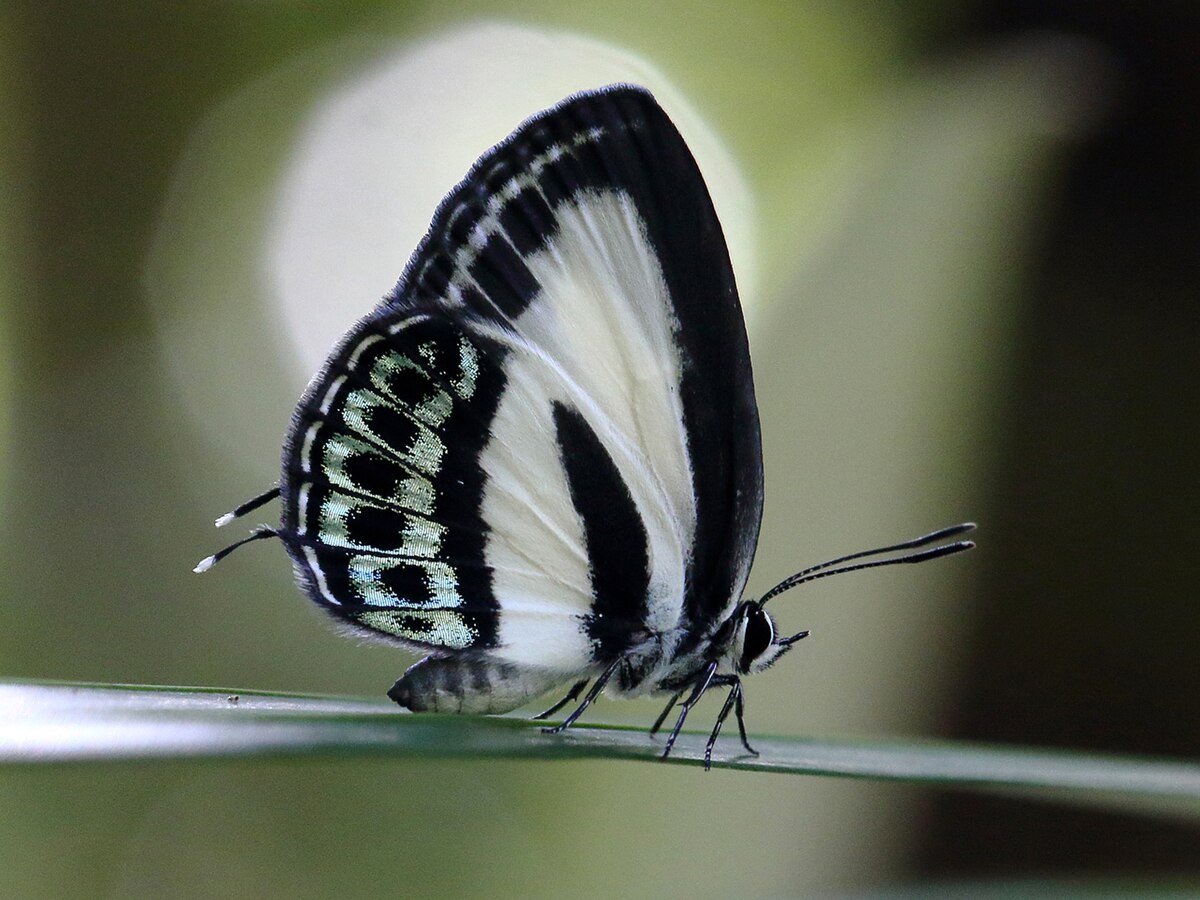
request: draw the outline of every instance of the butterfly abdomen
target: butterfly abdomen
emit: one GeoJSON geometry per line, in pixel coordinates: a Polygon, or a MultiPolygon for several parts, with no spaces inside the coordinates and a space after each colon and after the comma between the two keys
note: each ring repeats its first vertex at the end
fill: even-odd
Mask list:
{"type": "Polygon", "coordinates": [[[401,706],[415,712],[433,712],[475,714],[491,714],[507,712],[561,684],[568,678],[562,672],[512,664],[486,657],[445,656],[425,658],[409,668],[388,692],[388,696],[401,706]]]}

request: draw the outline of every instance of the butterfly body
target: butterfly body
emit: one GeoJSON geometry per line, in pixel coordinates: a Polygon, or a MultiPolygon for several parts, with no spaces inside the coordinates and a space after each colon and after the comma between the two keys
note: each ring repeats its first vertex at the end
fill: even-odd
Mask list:
{"type": "Polygon", "coordinates": [[[645,89],[621,85],[576,95],[525,122],[509,138],[487,152],[443,202],[394,291],[345,335],[298,403],[283,449],[280,487],[237,510],[238,515],[278,494],[282,503],[281,527],[261,532],[283,540],[305,593],[351,629],[425,653],[388,694],[408,709],[477,713],[505,712],[570,682],[569,701],[592,685],[564,728],[604,689],[616,697],[663,693],[684,699],[673,737],[691,706],[711,686],[731,688],[716,729],[733,708],[742,719],[741,675],[764,669],[805,633],[781,639],[761,604],[741,599],[757,542],[763,495],[759,421],[743,318],[724,238],[700,171],[675,126],[645,89]]]}

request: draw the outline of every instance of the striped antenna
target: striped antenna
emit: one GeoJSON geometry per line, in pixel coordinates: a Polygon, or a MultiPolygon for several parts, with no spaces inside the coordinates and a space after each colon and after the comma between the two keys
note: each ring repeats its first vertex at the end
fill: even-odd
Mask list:
{"type": "Polygon", "coordinates": [[[758,602],[760,606],[776,596],[801,584],[829,576],[870,568],[899,564],[918,563],[972,549],[976,544],[968,540],[953,542],[888,559],[866,562],[835,568],[841,564],[857,559],[906,550],[915,550],[970,531],[977,526],[973,523],[962,523],[910,540],[880,548],[850,554],[801,570],[766,592],[758,602]]]}

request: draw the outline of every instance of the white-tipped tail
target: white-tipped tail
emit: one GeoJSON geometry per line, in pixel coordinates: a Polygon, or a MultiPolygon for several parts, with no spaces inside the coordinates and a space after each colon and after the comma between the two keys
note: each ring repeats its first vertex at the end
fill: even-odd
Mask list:
{"type": "Polygon", "coordinates": [[[199,574],[207,571],[216,563],[216,555],[210,555],[202,560],[193,568],[193,572],[199,574]]]}
{"type": "Polygon", "coordinates": [[[236,517],[235,512],[230,512],[218,517],[215,521],[215,526],[219,528],[233,521],[236,517]]]}

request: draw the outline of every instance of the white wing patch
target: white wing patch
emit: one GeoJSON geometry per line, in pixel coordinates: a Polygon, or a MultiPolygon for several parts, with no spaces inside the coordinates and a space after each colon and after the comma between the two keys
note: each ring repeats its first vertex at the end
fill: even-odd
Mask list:
{"type": "Polygon", "coordinates": [[[488,475],[483,502],[484,519],[493,525],[485,553],[501,608],[498,656],[508,661],[576,672],[590,660],[590,643],[582,624],[593,600],[582,522],[573,506],[559,456],[551,409],[555,400],[577,408],[601,440],[629,488],[647,533],[650,567],[649,629],[665,633],[679,624],[688,558],[695,527],[695,506],[679,388],[680,363],[668,290],[644,226],[628,196],[615,191],[588,191],[555,209],[557,230],[544,248],[525,260],[542,289],[514,323],[514,331],[489,330],[487,334],[511,347],[504,370],[508,381],[480,461],[488,475]]]}

